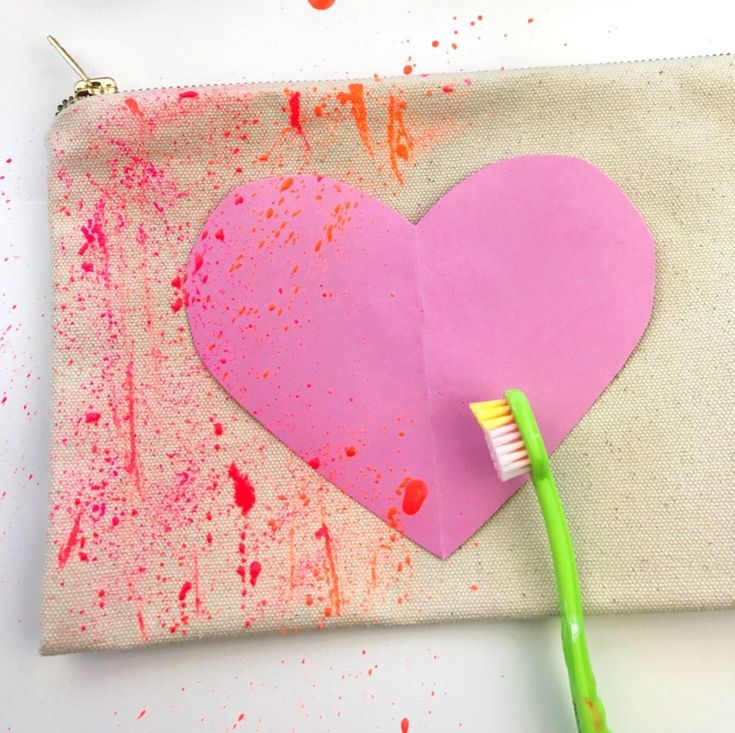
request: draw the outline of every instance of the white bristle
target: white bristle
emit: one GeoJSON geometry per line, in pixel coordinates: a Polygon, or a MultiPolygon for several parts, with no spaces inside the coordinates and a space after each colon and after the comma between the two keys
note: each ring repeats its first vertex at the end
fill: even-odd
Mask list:
{"type": "Polygon", "coordinates": [[[507,481],[530,471],[530,459],[517,426],[514,422],[486,432],[486,440],[490,449],[493,461],[501,481],[507,481]]]}

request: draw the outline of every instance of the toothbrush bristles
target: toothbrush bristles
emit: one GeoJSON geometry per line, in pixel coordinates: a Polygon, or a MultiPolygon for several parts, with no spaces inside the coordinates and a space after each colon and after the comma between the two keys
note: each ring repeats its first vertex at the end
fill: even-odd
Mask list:
{"type": "Polygon", "coordinates": [[[519,430],[506,399],[475,403],[469,405],[484,431],[487,444],[489,448],[495,468],[501,481],[507,481],[530,471],[530,460],[519,430]]]}

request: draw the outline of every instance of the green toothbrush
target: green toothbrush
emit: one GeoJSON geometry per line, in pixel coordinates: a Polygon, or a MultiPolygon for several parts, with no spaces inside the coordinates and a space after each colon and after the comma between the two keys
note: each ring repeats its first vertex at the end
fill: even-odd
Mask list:
{"type": "Polygon", "coordinates": [[[504,399],[470,404],[470,408],[483,429],[495,466],[502,482],[530,472],[540,505],[549,540],[555,572],[561,620],[562,642],[577,726],[579,733],[609,733],[603,705],[597,694],[596,685],[588,653],[575,557],[568,526],[550,467],[549,457],[532,410],[524,393],[519,390],[507,390],[504,399]]]}

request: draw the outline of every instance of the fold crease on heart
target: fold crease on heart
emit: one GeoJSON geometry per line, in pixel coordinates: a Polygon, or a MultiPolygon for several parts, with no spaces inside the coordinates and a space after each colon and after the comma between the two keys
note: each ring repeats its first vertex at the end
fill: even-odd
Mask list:
{"type": "Polygon", "coordinates": [[[523,483],[523,477],[501,484],[496,475],[481,432],[467,406],[469,402],[496,398],[513,386],[527,391],[550,451],[556,448],[624,365],[650,320],[654,282],[654,244],[645,222],[620,188],[586,160],[561,156],[524,156],[488,165],[451,189],[415,225],[372,195],[329,177],[296,175],[258,180],[230,191],[209,217],[190,254],[186,277],[187,313],[194,345],[208,370],[230,396],[321,475],[403,534],[439,557],[447,557],[478,530],[523,483]]]}

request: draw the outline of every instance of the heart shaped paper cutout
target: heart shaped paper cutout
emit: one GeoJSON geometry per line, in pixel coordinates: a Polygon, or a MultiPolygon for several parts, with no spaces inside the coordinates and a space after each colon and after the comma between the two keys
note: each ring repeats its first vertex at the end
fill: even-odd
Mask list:
{"type": "Polygon", "coordinates": [[[653,298],[654,252],[651,234],[632,204],[612,181],[584,160],[554,156],[530,156],[505,160],[484,168],[452,189],[416,225],[368,194],[331,178],[298,176],[260,180],[231,191],[210,216],[190,256],[187,279],[187,311],[195,346],[207,368],[230,395],[294,452],[349,495],[432,553],[445,558],[467,539],[523,484],[523,477],[501,485],[496,475],[481,432],[467,406],[469,402],[497,398],[512,386],[526,390],[550,450],[559,445],[624,364],[648,323],[653,298]]]}

